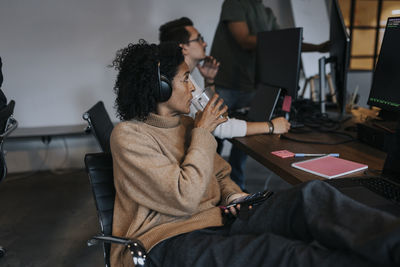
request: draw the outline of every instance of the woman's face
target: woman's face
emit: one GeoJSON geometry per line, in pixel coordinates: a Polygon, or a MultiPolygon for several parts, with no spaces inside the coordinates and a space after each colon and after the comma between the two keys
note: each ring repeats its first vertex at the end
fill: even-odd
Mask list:
{"type": "Polygon", "coordinates": [[[173,116],[181,114],[186,114],[190,112],[190,106],[192,98],[192,93],[195,89],[192,83],[189,78],[189,70],[188,65],[183,61],[179,66],[177,72],[172,81],[172,94],[170,98],[167,102],[160,103],[159,112],[157,112],[161,115],[173,116]]]}

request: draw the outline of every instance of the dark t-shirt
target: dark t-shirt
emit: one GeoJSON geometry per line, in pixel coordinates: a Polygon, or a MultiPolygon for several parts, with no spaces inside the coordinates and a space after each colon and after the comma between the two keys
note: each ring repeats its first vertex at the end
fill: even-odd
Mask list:
{"type": "Polygon", "coordinates": [[[243,21],[247,23],[250,34],[255,35],[259,32],[264,31],[274,30],[279,28],[275,17],[271,9],[264,6],[261,0],[225,0],[223,4],[219,23],[216,30],[211,50],[211,55],[221,62],[218,73],[215,80],[216,85],[227,89],[238,90],[255,90],[255,75],[256,55],[254,50],[252,51],[242,49],[232,36],[228,28],[228,22],[239,21],[243,21]]]}

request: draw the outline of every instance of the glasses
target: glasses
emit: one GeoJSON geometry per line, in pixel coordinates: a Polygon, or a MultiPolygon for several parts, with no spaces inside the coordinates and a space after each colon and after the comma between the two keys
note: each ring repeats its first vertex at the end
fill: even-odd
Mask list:
{"type": "Polygon", "coordinates": [[[194,42],[204,43],[204,38],[200,33],[197,38],[192,40],[188,40],[187,43],[194,42]]]}

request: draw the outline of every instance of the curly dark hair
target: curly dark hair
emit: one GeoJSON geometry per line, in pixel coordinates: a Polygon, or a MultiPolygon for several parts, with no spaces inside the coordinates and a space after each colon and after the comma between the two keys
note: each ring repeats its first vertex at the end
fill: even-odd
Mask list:
{"type": "Polygon", "coordinates": [[[184,60],[181,49],[176,42],[169,42],[158,45],[154,44],[148,44],[145,40],[141,39],[138,44],[130,44],[126,47],[118,51],[114,60],[111,66],[118,70],[117,78],[114,87],[114,91],[116,94],[115,109],[116,107],[118,117],[122,120],[128,120],[135,119],[144,121],[151,112],[156,112],[157,104],[159,102],[157,98],[159,89],[158,68],[158,63],[160,63],[160,72],[172,82],[177,72],[179,66],[184,60]]]}
{"type": "Polygon", "coordinates": [[[185,26],[193,26],[193,22],[188,18],[186,17],[182,17],[182,18],[167,22],[161,26],[160,25],[159,32],[159,40],[161,43],[170,41],[174,41],[183,44],[183,43],[187,43],[190,37],[190,36],[189,32],[185,29],[185,26]]]}

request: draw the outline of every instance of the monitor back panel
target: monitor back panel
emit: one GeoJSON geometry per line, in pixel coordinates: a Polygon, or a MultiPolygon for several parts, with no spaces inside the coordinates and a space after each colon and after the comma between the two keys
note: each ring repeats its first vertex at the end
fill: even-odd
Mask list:
{"type": "Polygon", "coordinates": [[[257,56],[256,71],[256,83],[260,83],[280,88],[284,90],[286,94],[290,95],[294,101],[297,95],[299,78],[301,49],[302,33],[302,28],[293,28],[289,29],[261,32],[257,36],[257,47],[256,52],[257,56]]]}

